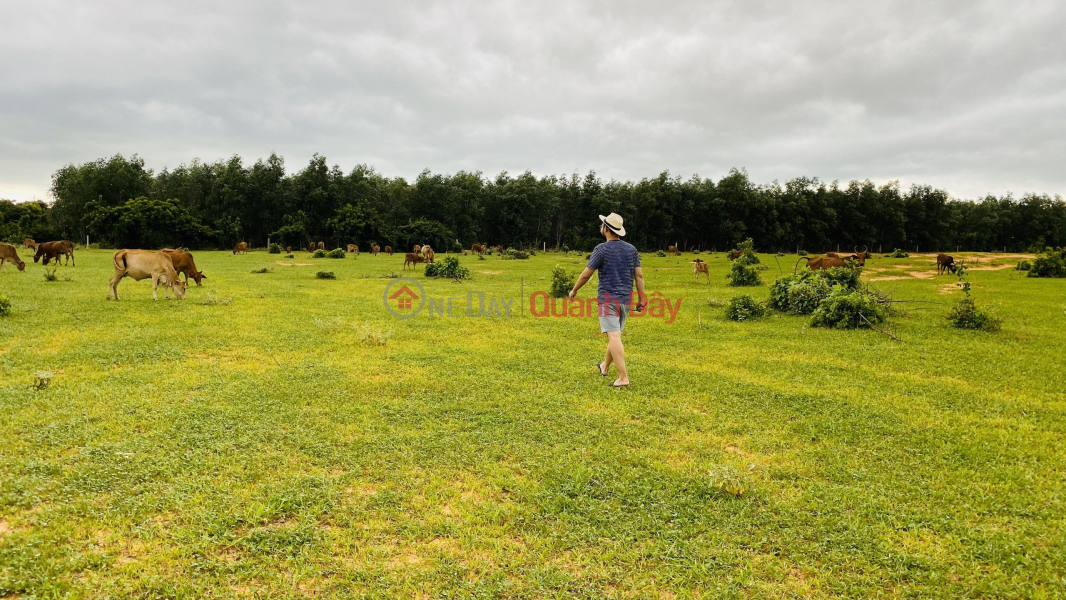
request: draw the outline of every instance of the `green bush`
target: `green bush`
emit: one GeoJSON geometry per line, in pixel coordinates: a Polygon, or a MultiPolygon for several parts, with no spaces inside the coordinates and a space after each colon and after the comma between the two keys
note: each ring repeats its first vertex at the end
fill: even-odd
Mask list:
{"type": "Polygon", "coordinates": [[[997,331],[1000,327],[1002,321],[989,312],[976,306],[974,301],[968,294],[955,303],[946,317],[954,328],[987,331],[997,331]]]}
{"type": "Polygon", "coordinates": [[[1048,278],[1061,278],[1066,277],[1066,250],[1060,249],[1048,249],[1045,254],[1036,258],[1033,262],[1027,276],[1029,277],[1048,278]]]}
{"type": "Polygon", "coordinates": [[[788,313],[805,315],[812,314],[829,294],[833,286],[840,286],[848,290],[858,290],[860,270],[840,267],[826,270],[806,270],[798,272],[792,276],[782,276],[777,278],[770,288],[770,296],[768,304],[773,309],[788,313]]]}
{"type": "Polygon", "coordinates": [[[887,310],[874,296],[862,290],[850,290],[840,285],[836,285],[831,290],[828,296],[820,302],[818,308],[814,311],[810,322],[812,326],[845,329],[850,329],[863,327],[884,322],[887,317],[887,310]]]}
{"type": "Polygon", "coordinates": [[[294,258],[294,256],[293,254],[287,254],[283,257],[286,258],[290,259],[294,258]]]}
{"type": "Polygon", "coordinates": [[[807,251],[803,250],[801,250],[798,252],[798,256],[803,257],[808,256],[808,255],[807,251]]]}
{"type": "Polygon", "coordinates": [[[55,282],[59,279],[56,274],[56,269],[47,269],[47,267],[44,271],[43,276],[46,282],[55,282]]]}
{"type": "Polygon", "coordinates": [[[741,322],[764,316],[766,313],[766,308],[761,304],[757,302],[748,295],[741,295],[732,297],[727,305],[725,311],[726,318],[735,321],[741,322]]]}
{"type": "Polygon", "coordinates": [[[577,275],[575,272],[566,269],[560,265],[556,265],[552,271],[552,279],[550,295],[555,298],[564,298],[568,296],[575,283],[577,275]]]}
{"type": "Polygon", "coordinates": [[[316,278],[321,279],[327,279],[331,280],[336,279],[334,272],[322,270],[316,273],[316,278]]]}
{"type": "Polygon", "coordinates": [[[252,269],[250,272],[253,274],[262,274],[267,273],[269,272],[269,268],[265,267],[260,267],[262,268],[252,269]]]}
{"type": "Polygon", "coordinates": [[[756,267],[740,263],[739,259],[733,263],[730,271],[727,276],[730,286],[737,287],[757,286],[763,284],[756,268],[756,267]]]}
{"type": "Polygon", "coordinates": [[[1016,270],[1021,271],[1029,271],[1032,269],[1032,265],[1029,261],[1025,260],[1021,260],[1016,266],[1016,270]]]}
{"type": "Polygon", "coordinates": [[[425,276],[430,277],[448,278],[457,280],[469,277],[469,269],[460,265],[458,258],[454,256],[447,256],[442,261],[427,264],[424,271],[425,276]]]}
{"type": "Polygon", "coordinates": [[[898,248],[897,248],[891,253],[885,255],[885,258],[905,258],[909,257],[909,254],[898,248]]]}
{"type": "Polygon", "coordinates": [[[5,295],[0,295],[0,317],[7,316],[12,313],[12,306],[10,301],[5,295]]]}
{"type": "Polygon", "coordinates": [[[328,252],[326,255],[328,258],[335,259],[343,259],[346,257],[346,253],[344,249],[338,248],[328,252]]]}
{"type": "Polygon", "coordinates": [[[657,250],[656,256],[661,257],[665,257],[666,255],[666,253],[664,251],[660,250],[658,252],[657,250]]]}
{"type": "Polygon", "coordinates": [[[268,249],[268,253],[273,254],[279,254],[283,251],[280,245],[275,243],[271,243],[268,249]]]}
{"type": "Polygon", "coordinates": [[[524,251],[515,251],[511,256],[512,259],[517,260],[526,260],[530,258],[530,254],[524,251]]]}
{"type": "Polygon", "coordinates": [[[313,258],[325,258],[327,255],[326,251],[322,249],[318,249],[313,252],[312,257],[313,258]]]}
{"type": "Polygon", "coordinates": [[[451,244],[451,253],[462,254],[464,250],[462,244],[456,241],[451,244]]]}

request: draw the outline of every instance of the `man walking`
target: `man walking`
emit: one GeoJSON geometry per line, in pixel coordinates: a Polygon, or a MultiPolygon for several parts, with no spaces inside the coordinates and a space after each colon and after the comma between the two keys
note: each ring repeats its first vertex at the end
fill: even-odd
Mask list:
{"type": "Polygon", "coordinates": [[[621,335],[629,310],[634,282],[639,296],[636,308],[638,313],[642,311],[646,300],[643,277],[639,254],[635,247],[619,239],[626,234],[622,217],[615,213],[605,216],[600,215],[601,225],[600,231],[607,241],[598,245],[592,253],[588,263],[569,294],[569,299],[573,300],[577,293],[587,282],[594,272],[598,271],[598,302],[601,333],[607,333],[608,343],[604,361],[596,364],[600,375],[606,377],[610,366],[614,363],[619,377],[612,383],[612,387],[624,387],[629,385],[629,379],[625,364],[624,351],[621,335]]]}

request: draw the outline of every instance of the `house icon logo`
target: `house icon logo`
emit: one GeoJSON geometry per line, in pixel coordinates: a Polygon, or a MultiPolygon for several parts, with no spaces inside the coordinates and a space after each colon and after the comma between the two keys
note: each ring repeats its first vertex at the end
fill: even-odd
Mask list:
{"type": "Polygon", "coordinates": [[[400,277],[392,280],[386,287],[383,295],[383,299],[386,309],[396,317],[404,319],[414,317],[420,313],[425,303],[425,292],[420,283],[408,277],[400,277]]]}

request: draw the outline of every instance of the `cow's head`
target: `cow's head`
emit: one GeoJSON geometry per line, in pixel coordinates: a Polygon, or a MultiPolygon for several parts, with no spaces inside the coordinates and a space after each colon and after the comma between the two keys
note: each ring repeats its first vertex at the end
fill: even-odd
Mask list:
{"type": "Polygon", "coordinates": [[[197,286],[202,286],[202,279],[206,278],[206,275],[203,274],[202,271],[195,271],[193,274],[193,278],[197,286]]]}
{"type": "Polygon", "coordinates": [[[185,299],[185,295],[186,285],[184,281],[177,277],[175,277],[175,281],[171,283],[171,288],[174,292],[176,297],[179,299],[185,299]]]}
{"type": "MultiPolygon", "coordinates": [[[[34,258],[34,263],[39,262],[44,253],[41,247],[39,245],[35,251],[34,258]]],[[[47,259],[46,257],[44,264],[47,264],[47,259]]]]}
{"type": "Polygon", "coordinates": [[[855,256],[856,260],[860,266],[864,266],[867,259],[871,256],[868,251],[868,246],[864,246],[864,250],[861,252],[857,251],[857,247],[855,247],[855,256]]]}
{"type": "Polygon", "coordinates": [[[17,265],[17,267],[18,271],[23,272],[25,271],[25,263],[20,261],[17,265]]]}

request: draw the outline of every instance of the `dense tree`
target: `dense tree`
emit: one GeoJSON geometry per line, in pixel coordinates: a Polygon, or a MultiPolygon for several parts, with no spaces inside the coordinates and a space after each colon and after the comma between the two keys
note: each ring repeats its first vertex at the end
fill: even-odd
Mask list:
{"type": "Polygon", "coordinates": [[[275,154],[248,167],[238,155],[210,164],[198,160],[153,174],[139,157],[116,156],[76,166],[67,164],[53,175],[53,206],[0,210],[0,237],[12,241],[33,231],[38,238],[63,237],[80,240],[89,231],[106,243],[134,242],[146,245],[177,239],[204,247],[227,247],[239,239],[263,247],[268,237],[285,245],[302,246],[308,241],[329,240],[331,246],[374,241],[399,248],[422,242],[449,249],[457,239],[465,248],[475,241],[516,247],[567,246],[586,250],[599,241],[597,216],[616,211],[625,217],[630,241],[647,250],[678,244],[681,248],[729,249],[750,236],[761,250],[826,250],[867,245],[873,250],[914,249],[1024,250],[1037,243],[1066,246],[1066,205],[1060,197],[1030,194],[1020,198],[991,196],[974,201],[952,199],[946,192],[927,186],[913,186],[904,192],[895,181],[878,186],[869,181],[826,182],[806,177],[760,185],[736,168],[717,181],[693,176],[686,180],[666,172],[636,182],[604,181],[594,173],[537,177],[528,171],[516,177],[504,172],[490,179],[479,172],[460,172],[450,175],[423,171],[413,182],[384,176],[363,164],[346,173],[317,154],[297,173],[286,173],[284,160],[275,154]],[[133,233],[106,229],[135,222],[142,227],[185,227],[179,231],[133,233]],[[167,218],[177,206],[186,212],[167,218]]]}

